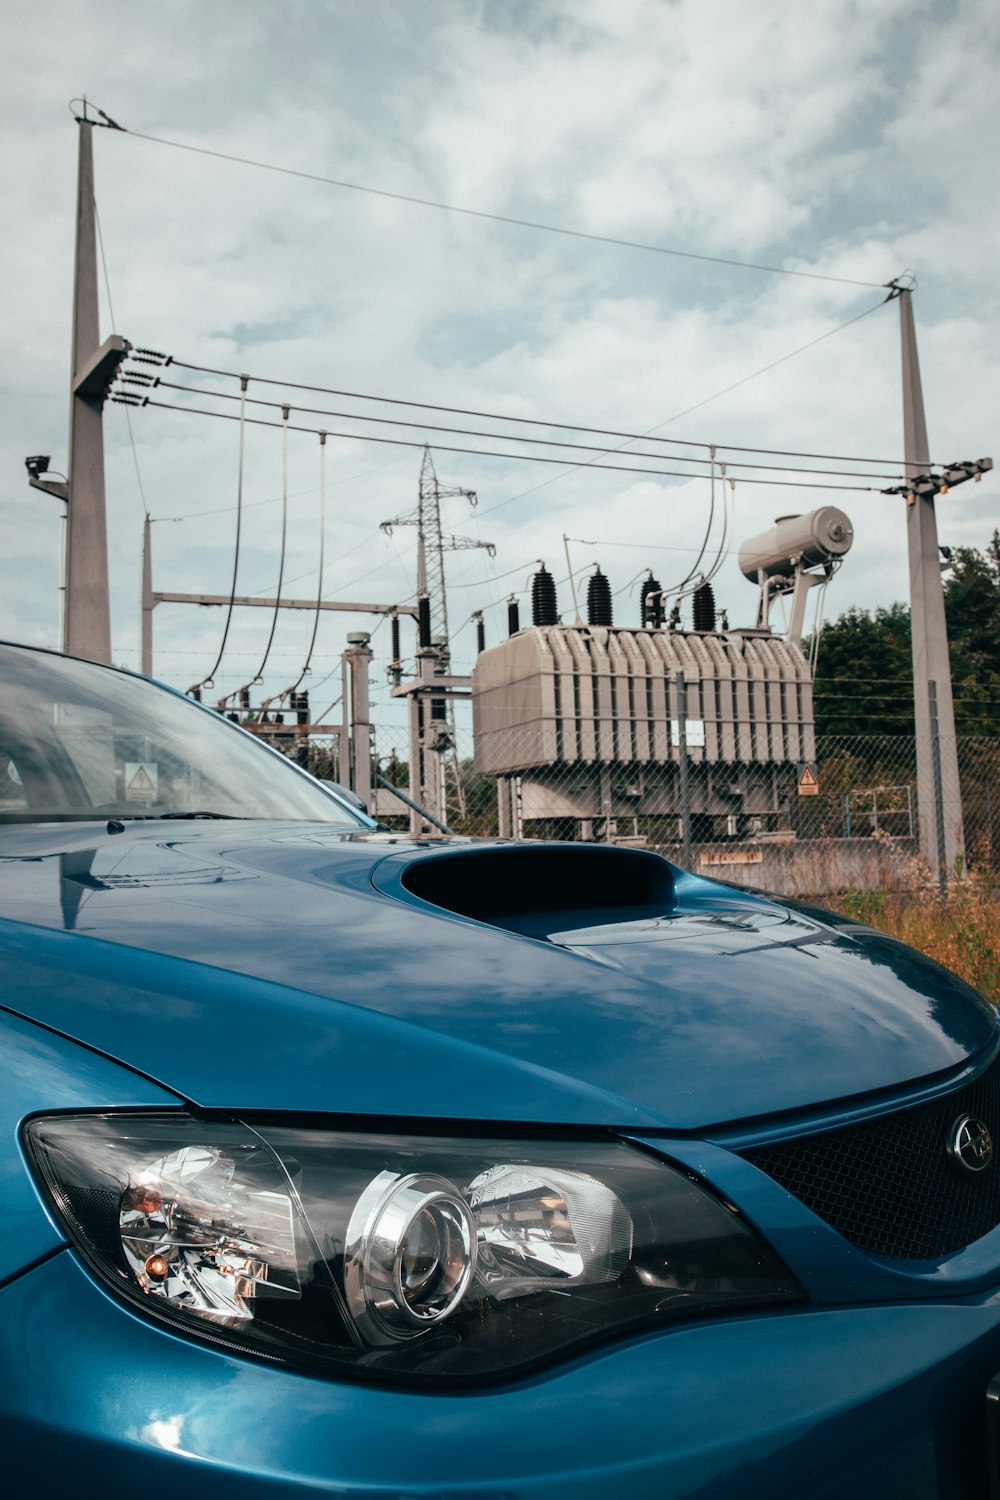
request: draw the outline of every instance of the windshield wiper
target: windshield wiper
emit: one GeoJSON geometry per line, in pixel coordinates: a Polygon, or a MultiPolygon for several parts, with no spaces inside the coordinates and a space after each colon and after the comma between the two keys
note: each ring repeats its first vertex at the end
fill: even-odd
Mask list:
{"type": "Polygon", "coordinates": [[[117,812],[111,815],[103,814],[102,816],[108,817],[109,826],[113,824],[123,825],[128,821],[189,820],[237,820],[240,815],[227,814],[210,810],[193,810],[189,811],[175,811],[160,813],[135,813],[117,812]]]}
{"type": "Polygon", "coordinates": [[[164,819],[225,819],[232,820],[237,819],[240,815],[227,814],[211,810],[193,810],[191,811],[176,811],[150,815],[155,818],[164,819]]]}

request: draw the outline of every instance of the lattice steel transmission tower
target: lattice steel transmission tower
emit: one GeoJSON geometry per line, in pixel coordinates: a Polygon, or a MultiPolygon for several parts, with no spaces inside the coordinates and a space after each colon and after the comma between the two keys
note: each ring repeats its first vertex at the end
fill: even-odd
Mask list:
{"type": "Polygon", "coordinates": [[[495,555],[495,545],[480,540],[443,534],[441,523],[441,500],[455,498],[467,498],[473,508],[477,503],[477,492],[462,487],[443,485],[437,476],[430,447],[425,445],[420,475],[417,512],[380,523],[382,528],[389,536],[397,526],[416,526],[418,531],[417,564],[417,596],[429,598],[431,639],[447,648],[449,638],[444,565],[444,551],[486,549],[491,557],[495,555]]]}
{"type": "MultiPolygon", "coordinates": [[[[460,816],[465,817],[465,797],[450,700],[456,696],[468,696],[468,680],[451,677],[444,552],[482,548],[494,557],[494,544],[480,540],[443,534],[441,524],[441,500],[465,497],[473,507],[478,501],[474,490],[440,484],[429,446],[425,446],[420,476],[417,512],[380,523],[389,536],[396,526],[417,526],[418,535],[417,560],[417,595],[420,632],[417,653],[417,680],[393,691],[408,696],[410,747],[410,791],[422,808],[432,813],[438,827],[446,818],[446,778],[450,771],[460,816]]],[[[419,817],[414,830],[419,831],[419,817]]]]}

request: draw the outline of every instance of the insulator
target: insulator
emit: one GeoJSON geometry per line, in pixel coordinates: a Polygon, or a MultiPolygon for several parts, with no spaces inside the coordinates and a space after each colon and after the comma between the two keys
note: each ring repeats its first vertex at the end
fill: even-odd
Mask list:
{"type": "Polygon", "coordinates": [[[239,696],[241,708],[248,711],[250,708],[250,692],[248,687],[240,688],[239,696]]]}
{"type": "Polygon", "coordinates": [[[164,361],[167,357],[165,353],[148,348],[140,347],[134,351],[135,354],[149,356],[164,361]]]}
{"type": "Polygon", "coordinates": [[[481,654],[486,648],[485,625],[481,615],[476,619],[477,633],[477,654],[481,654]]]}
{"type": "Polygon", "coordinates": [[[704,582],[695,591],[693,597],[693,627],[696,632],[713,632],[716,627],[716,621],[714,593],[710,583],[704,582]]]}
{"type": "Polygon", "coordinates": [[[446,700],[442,698],[435,698],[431,700],[431,719],[435,721],[442,721],[446,720],[446,700]]]}
{"type": "Polygon", "coordinates": [[[612,612],[612,600],[609,580],[598,567],[588,580],[587,597],[587,613],[589,625],[610,627],[613,623],[612,612]]]}
{"type": "Polygon", "coordinates": [[[552,576],[543,564],[532,579],[532,622],[534,626],[552,626],[558,623],[556,587],[552,576]]]}
{"type": "Polygon", "coordinates": [[[165,360],[161,357],[151,357],[138,353],[134,353],[128,357],[133,361],[137,363],[154,365],[169,364],[170,360],[165,360]]]}
{"type": "Polygon", "coordinates": [[[299,725],[307,725],[309,722],[309,697],[308,692],[303,691],[294,695],[294,706],[296,713],[296,720],[299,725]]]}
{"type": "Polygon", "coordinates": [[[508,601],[507,614],[508,612],[508,635],[512,636],[518,633],[520,629],[519,616],[519,605],[516,598],[510,598],[508,601]]]}
{"type": "Polygon", "coordinates": [[[641,624],[659,628],[663,622],[663,611],[662,586],[651,574],[644,582],[641,589],[641,624]]]}
{"type": "Polygon", "coordinates": [[[399,662],[401,658],[400,622],[398,615],[391,615],[391,652],[393,664],[399,662]]]}
{"type": "Polygon", "coordinates": [[[422,595],[418,600],[418,641],[421,649],[429,648],[431,644],[431,633],[430,600],[428,595],[422,595]]]}

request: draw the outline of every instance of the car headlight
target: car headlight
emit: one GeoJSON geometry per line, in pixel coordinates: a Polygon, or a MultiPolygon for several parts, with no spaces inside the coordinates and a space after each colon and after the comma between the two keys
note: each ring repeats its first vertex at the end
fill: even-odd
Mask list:
{"type": "Polygon", "coordinates": [[[26,1127],[27,1149],[71,1237],[91,1266],[130,1303],[204,1338],[248,1352],[376,1380],[443,1382],[506,1376],[585,1344],[681,1319],[802,1299],[792,1275],[736,1211],[689,1174],[638,1148],[617,1140],[434,1138],[202,1121],[186,1115],[103,1114],[38,1118],[26,1127]]]}

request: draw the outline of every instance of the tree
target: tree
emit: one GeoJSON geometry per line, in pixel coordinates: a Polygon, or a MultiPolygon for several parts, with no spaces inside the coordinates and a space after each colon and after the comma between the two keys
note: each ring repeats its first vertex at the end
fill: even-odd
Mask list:
{"type": "MultiPolygon", "coordinates": [[[[848,736],[869,733],[913,736],[910,612],[906,605],[897,603],[870,611],[854,607],[824,629],[820,637],[815,688],[815,716],[817,733],[848,736]]],[[[955,548],[944,588],[958,735],[995,737],[1000,729],[1000,532],[995,531],[986,549],[955,548]]]]}
{"type": "Polygon", "coordinates": [[[824,629],[820,638],[815,685],[815,717],[817,734],[851,736],[867,733],[913,735],[914,729],[912,702],[912,665],[909,609],[899,602],[887,607],[879,607],[873,613],[854,606],[824,629]]]}
{"type": "Polygon", "coordinates": [[[957,548],[953,554],[951,574],[945,584],[945,600],[947,613],[957,728],[960,735],[995,737],[1000,731],[1000,532],[995,530],[985,552],[972,548],[957,548]]]}

